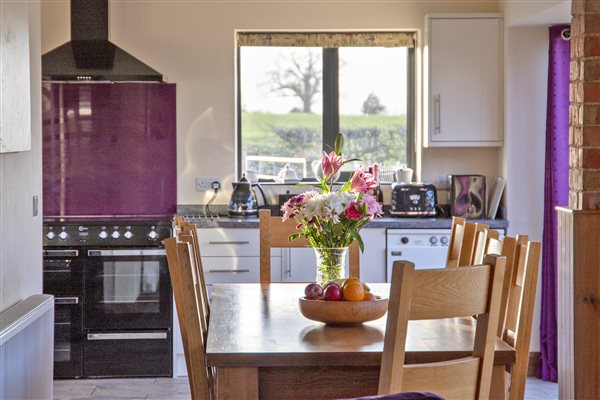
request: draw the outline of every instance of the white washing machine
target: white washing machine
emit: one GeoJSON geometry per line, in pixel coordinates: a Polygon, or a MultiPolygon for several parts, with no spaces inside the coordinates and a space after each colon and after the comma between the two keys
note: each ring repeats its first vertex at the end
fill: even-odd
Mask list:
{"type": "Polygon", "coordinates": [[[447,259],[448,245],[450,241],[451,229],[387,229],[387,282],[391,282],[392,267],[394,261],[403,260],[409,261],[414,263],[417,269],[423,269],[444,268],[447,259]]]}

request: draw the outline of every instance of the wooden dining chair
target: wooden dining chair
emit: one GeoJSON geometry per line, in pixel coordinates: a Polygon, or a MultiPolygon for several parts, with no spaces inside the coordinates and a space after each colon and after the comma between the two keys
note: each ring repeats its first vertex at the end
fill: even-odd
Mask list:
{"type": "Polygon", "coordinates": [[[167,258],[182,338],[190,388],[193,400],[209,400],[215,398],[215,379],[212,369],[208,367],[205,360],[208,323],[203,306],[202,291],[200,287],[202,281],[196,263],[193,248],[189,235],[180,234],[179,237],[169,238],[164,241],[167,254],[167,258]]]}
{"type": "Polygon", "coordinates": [[[456,268],[415,270],[414,264],[406,261],[394,261],[389,299],[388,313],[379,383],[379,394],[383,394],[407,391],[429,391],[448,399],[481,399],[489,397],[499,311],[502,282],[506,259],[501,256],[486,256],[484,265],[456,268]],[[464,358],[435,363],[417,364],[405,364],[405,348],[408,324],[408,320],[438,319],[460,317],[468,317],[474,315],[478,316],[472,355],[464,358]]]}
{"type": "Polygon", "coordinates": [[[517,251],[518,257],[511,281],[505,321],[502,339],[516,349],[516,361],[512,368],[510,379],[509,400],[524,399],[525,388],[529,359],[529,353],[531,337],[531,330],[533,318],[541,251],[541,242],[520,242],[517,251]]]}
{"type": "Polygon", "coordinates": [[[446,265],[448,267],[454,267],[458,266],[463,239],[466,220],[460,217],[452,217],[452,226],[447,258],[446,265]]]}
{"type": "MultiPolygon", "coordinates": [[[[260,284],[266,284],[271,283],[271,248],[304,248],[309,246],[308,241],[304,238],[299,238],[290,242],[288,239],[290,235],[297,232],[296,228],[296,224],[294,220],[282,221],[281,217],[275,216],[271,216],[271,210],[264,209],[259,211],[260,219],[260,284]]],[[[355,240],[349,248],[349,276],[360,278],[360,256],[358,244],[355,240]]]]}

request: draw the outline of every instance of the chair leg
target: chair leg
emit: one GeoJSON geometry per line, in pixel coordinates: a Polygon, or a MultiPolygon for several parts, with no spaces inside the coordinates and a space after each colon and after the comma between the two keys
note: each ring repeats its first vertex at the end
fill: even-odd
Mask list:
{"type": "Polygon", "coordinates": [[[492,372],[492,378],[490,392],[490,400],[505,400],[507,397],[507,380],[506,376],[507,374],[504,365],[494,365],[492,372]]]}

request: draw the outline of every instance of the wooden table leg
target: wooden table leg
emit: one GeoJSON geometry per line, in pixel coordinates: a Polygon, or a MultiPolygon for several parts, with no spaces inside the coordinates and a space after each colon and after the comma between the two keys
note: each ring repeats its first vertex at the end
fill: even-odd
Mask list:
{"type": "Polygon", "coordinates": [[[217,399],[222,400],[258,400],[258,368],[237,368],[217,367],[217,399]]]}
{"type": "Polygon", "coordinates": [[[492,378],[490,392],[490,400],[505,400],[507,397],[507,381],[506,376],[507,374],[505,365],[494,365],[492,372],[492,378]]]}

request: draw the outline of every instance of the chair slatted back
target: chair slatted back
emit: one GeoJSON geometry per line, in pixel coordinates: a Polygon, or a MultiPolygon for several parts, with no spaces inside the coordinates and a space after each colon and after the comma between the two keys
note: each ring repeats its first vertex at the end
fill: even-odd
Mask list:
{"type": "Polygon", "coordinates": [[[528,244],[519,244],[521,251],[526,253],[525,262],[517,264],[511,287],[511,296],[509,300],[509,309],[503,338],[516,349],[516,361],[511,372],[511,384],[509,392],[509,400],[515,400],[524,398],[529,356],[529,352],[531,337],[531,327],[533,318],[541,251],[541,242],[528,242],[528,244]],[[519,302],[518,312],[515,318],[512,301],[519,302]],[[517,296],[520,291],[521,295],[517,296]]]}
{"type": "MultiPolygon", "coordinates": [[[[293,220],[282,221],[281,217],[271,216],[271,210],[264,209],[259,211],[260,219],[260,284],[267,284],[271,282],[271,248],[304,248],[310,245],[305,238],[299,238],[290,242],[288,239],[291,234],[297,233],[296,224],[293,220]]],[[[358,243],[355,241],[349,248],[349,275],[360,278],[360,257],[358,243]]]]}
{"type": "Polygon", "coordinates": [[[471,266],[482,262],[487,238],[488,225],[477,223],[465,222],[464,227],[464,235],[460,251],[460,255],[458,263],[458,266],[471,266]],[[481,261],[477,262],[476,258],[479,258],[481,261]]]}
{"type": "Polygon", "coordinates": [[[446,264],[447,267],[455,267],[459,265],[460,253],[464,236],[464,230],[466,221],[464,218],[456,217],[452,217],[452,227],[450,240],[447,259],[446,264]]]}
{"type": "Polygon", "coordinates": [[[210,306],[208,293],[207,293],[205,277],[202,262],[200,248],[200,240],[198,235],[197,226],[194,224],[188,224],[182,228],[182,234],[186,236],[186,241],[191,244],[196,268],[197,269],[196,273],[200,280],[200,284],[199,286],[201,293],[198,294],[201,296],[203,309],[207,325],[210,318],[210,306]]]}
{"type": "Polygon", "coordinates": [[[414,264],[406,261],[394,262],[390,292],[387,322],[379,384],[379,394],[385,394],[406,391],[430,391],[447,398],[476,399],[489,397],[500,302],[502,282],[506,258],[499,256],[485,256],[485,265],[433,270],[415,270],[414,264]],[[404,365],[405,357],[406,332],[409,320],[471,316],[477,315],[477,325],[472,356],[436,363],[404,365]]]}

